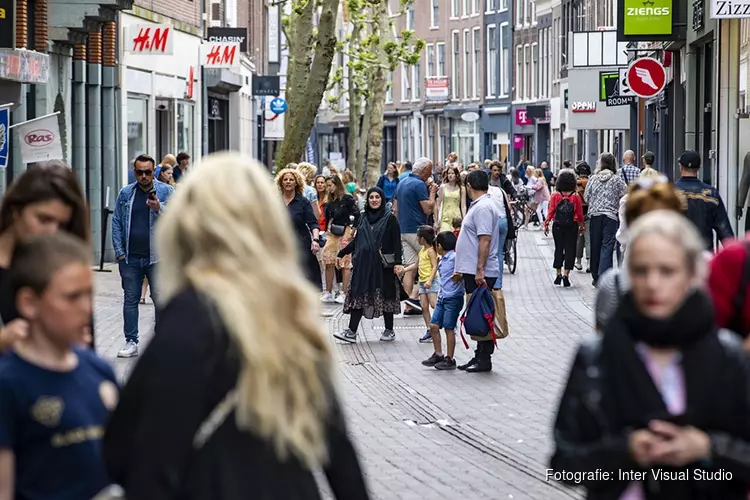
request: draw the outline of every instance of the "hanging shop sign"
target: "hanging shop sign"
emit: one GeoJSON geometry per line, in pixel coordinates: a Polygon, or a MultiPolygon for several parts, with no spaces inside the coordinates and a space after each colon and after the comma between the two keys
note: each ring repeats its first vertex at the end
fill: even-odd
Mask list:
{"type": "Polygon", "coordinates": [[[532,125],[532,119],[528,115],[526,109],[516,109],[515,114],[515,121],[517,126],[527,126],[532,125]]]}
{"type": "Polygon", "coordinates": [[[40,84],[47,83],[49,79],[49,67],[50,63],[49,55],[36,52],[35,51],[0,48],[0,79],[9,80],[22,83],[27,83],[40,84]]]}
{"type": "Polygon", "coordinates": [[[285,113],[287,109],[287,104],[286,100],[280,97],[275,97],[277,98],[272,99],[269,106],[271,111],[277,115],[285,113]]]}
{"type": "Polygon", "coordinates": [[[22,162],[27,164],[52,160],[57,159],[63,159],[62,144],[60,137],[58,117],[58,112],[11,126],[14,131],[19,148],[22,162]]]}
{"type": "Polygon", "coordinates": [[[710,0],[710,17],[714,19],[735,19],[750,18],[750,0],[710,0]]]}
{"type": "Polygon", "coordinates": [[[666,72],[663,65],[657,60],[653,58],[645,57],[636,60],[632,62],[627,71],[627,82],[632,92],[639,97],[646,98],[654,97],[662,91],[666,84],[666,72]]]}
{"type": "Polygon", "coordinates": [[[254,76],[252,79],[252,94],[255,96],[278,96],[280,93],[280,76],[254,76]]]}
{"type": "Polygon", "coordinates": [[[8,163],[9,147],[9,130],[10,108],[10,104],[0,108],[0,168],[6,168],[8,163]]]}
{"type": "Polygon", "coordinates": [[[623,11],[623,34],[626,36],[649,36],[653,35],[660,36],[668,36],[672,35],[673,11],[673,0],[624,0],[623,11]]]}
{"type": "Polygon", "coordinates": [[[514,149],[523,149],[525,145],[525,135],[515,134],[513,138],[513,145],[514,149]]]}
{"type": "Polygon", "coordinates": [[[128,31],[128,43],[126,46],[126,51],[133,54],[164,55],[174,55],[174,29],[172,25],[168,24],[137,24],[130,27],[128,31]]]}
{"type": "Polygon", "coordinates": [[[597,107],[596,101],[579,101],[572,103],[570,108],[571,112],[575,113],[592,112],[596,112],[596,105],[597,107]]]}
{"type": "Polygon", "coordinates": [[[610,71],[600,72],[600,92],[599,101],[604,102],[606,106],[616,106],[629,105],[635,102],[636,97],[627,85],[627,68],[622,68],[616,71],[610,71]]]}
{"type": "Polygon", "coordinates": [[[217,69],[221,68],[232,69],[238,69],[240,66],[240,44],[235,42],[231,43],[219,42],[209,42],[200,45],[200,56],[202,67],[209,69],[217,69]]]}
{"type": "Polygon", "coordinates": [[[248,37],[247,28],[215,28],[209,27],[207,31],[207,39],[209,42],[228,43],[238,43],[241,52],[248,52],[247,35],[248,37]]]}
{"type": "Polygon", "coordinates": [[[0,48],[15,48],[15,0],[0,0],[0,48]]]}
{"type": "Polygon", "coordinates": [[[425,101],[434,103],[437,102],[449,102],[449,77],[425,77],[425,101]]]}

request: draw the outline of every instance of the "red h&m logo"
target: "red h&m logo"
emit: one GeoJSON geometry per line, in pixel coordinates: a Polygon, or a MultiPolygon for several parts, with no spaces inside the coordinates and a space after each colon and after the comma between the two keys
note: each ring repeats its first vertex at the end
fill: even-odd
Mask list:
{"type": "Polygon", "coordinates": [[[213,68],[231,68],[237,66],[239,63],[237,56],[239,52],[239,43],[228,43],[216,42],[214,43],[208,43],[201,46],[203,53],[203,66],[213,68]]]}
{"type": "Polygon", "coordinates": [[[131,36],[132,42],[129,52],[139,54],[152,54],[173,55],[173,29],[169,24],[162,25],[135,25],[131,28],[131,36]]]}
{"type": "Polygon", "coordinates": [[[192,99],[194,91],[194,67],[190,65],[185,95],[186,99],[192,99]]]}

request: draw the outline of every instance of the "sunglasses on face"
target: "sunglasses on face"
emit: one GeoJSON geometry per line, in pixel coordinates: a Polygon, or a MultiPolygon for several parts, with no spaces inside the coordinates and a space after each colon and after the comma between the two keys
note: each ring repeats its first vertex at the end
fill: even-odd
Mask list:
{"type": "Polygon", "coordinates": [[[150,176],[154,174],[154,171],[152,170],[147,170],[135,169],[135,172],[136,176],[150,176]]]}

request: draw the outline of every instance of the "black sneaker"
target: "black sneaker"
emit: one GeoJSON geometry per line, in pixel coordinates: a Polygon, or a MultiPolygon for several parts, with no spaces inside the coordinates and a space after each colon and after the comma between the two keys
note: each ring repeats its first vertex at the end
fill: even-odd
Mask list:
{"type": "Polygon", "coordinates": [[[592,281],[592,285],[593,287],[597,287],[597,279],[593,279],[592,281]]]}
{"type": "Polygon", "coordinates": [[[445,357],[436,353],[433,353],[429,358],[421,362],[424,366],[431,367],[436,366],[439,362],[443,361],[445,357]]]}
{"type": "Polygon", "coordinates": [[[568,276],[563,276],[562,279],[563,286],[566,287],[566,288],[571,286],[571,283],[568,276]]]}
{"type": "Polygon", "coordinates": [[[435,368],[438,370],[456,370],[456,363],[455,359],[444,357],[442,360],[435,364],[435,368]]]}
{"type": "Polygon", "coordinates": [[[427,330],[425,334],[419,339],[419,343],[432,343],[432,338],[431,334],[429,330],[427,330]]]}
{"type": "Polygon", "coordinates": [[[562,275],[558,274],[555,279],[554,281],[554,285],[560,285],[561,283],[563,278],[562,275]]]}
{"type": "Polygon", "coordinates": [[[588,267],[587,267],[585,272],[588,274],[592,273],[591,272],[591,269],[588,267]]]}
{"type": "Polygon", "coordinates": [[[357,334],[347,327],[343,332],[339,333],[334,333],[334,338],[335,338],[348,343],[356,343],[357,334]]]}
{"type": "Polygon", "coordinates": [[[478,363],[478,361],[475,357],[473,358],[472,358],[466,363],[457,367],[459,370],[464,371],[478,363]]]}
{"type": "Polygon", "coordinates": [[[419,310],[411,308],[407,308],[403,313],[404,316],[422,316],[422,314],[421,310],[419,310]]]}
{"type": "Polygon", "coordinates": [[[576,270],[581,271],[583,270],[582,264],[580,263],[575,263],[574,266],[576,270]]]}

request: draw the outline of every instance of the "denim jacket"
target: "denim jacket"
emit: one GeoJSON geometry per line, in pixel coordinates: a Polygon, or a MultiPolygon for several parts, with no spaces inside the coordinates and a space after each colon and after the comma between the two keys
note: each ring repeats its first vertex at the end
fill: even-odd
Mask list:
{"type": "MultiPolygon", "coordinates": [[[[128,257],[130,226],[130,218],[132,211],[132,206],[135,195],[136,189],[139,189],[136,182],[122,188],[116,200],[112,221],[112,240],[116,258],[124,256],[127,264],[128,257]]],[[[153,264],[157,262],[154,243],[155,243],[154,230],[156,222],[160,214],[164,210],[169,199],[174,192],[174,188],[167,184],[155,180],[156,194],[161,203],[160,212],[150,210],[150,263],[153,264]]]]}

